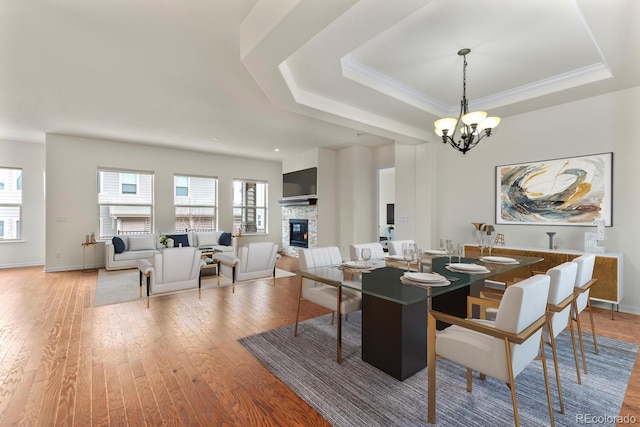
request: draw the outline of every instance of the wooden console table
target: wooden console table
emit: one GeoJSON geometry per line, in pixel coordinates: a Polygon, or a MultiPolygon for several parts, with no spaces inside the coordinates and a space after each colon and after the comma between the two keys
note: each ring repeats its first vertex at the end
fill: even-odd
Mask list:
{"type": "MultiPolygon", "coordinates": [[[[593,275],[598,280],[590,289],[590,299],[592,300],[611,304],[611,314],[613,319],[614,310],[621,301],[623,294],[623,255],[618,253],[597,253],[593,275]]],[[[565,262],[570,261],[586,253],[573,250],[551,250],[539,248],[515,247],[503,247],[499,246],[493,248],[492,255],[501,255],[506,256],[515,255],[545,258],[543,262],[535,266],[520,270],[496,277],[495,280],[509,283],[523,279],[538,271],[546,272],[550,268],[565,262]]],[[[470,244],[465,244],[465,257],[480,257],[480,251],[478,247],[470,244]]],[[[484,254],[488,256],[488,251],[485,247],[484,254]]]]}

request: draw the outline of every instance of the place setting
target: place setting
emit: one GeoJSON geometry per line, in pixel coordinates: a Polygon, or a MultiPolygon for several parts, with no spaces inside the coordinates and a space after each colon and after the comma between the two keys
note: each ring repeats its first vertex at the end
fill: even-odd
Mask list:
{"type": "Polygon", "coordinates": [[[486,263],[503,264],[508,264],[506,265],[515,264],[519,264],[521,263],[517,260],[513,258],[508,257],[492,256],[487,256],[483,257],[480,257],[479,260],[486,263]]]}
{"type": "Polygon", "coordinates": [[[356,254],[352,260],[348,261],[344,261],[340,266],[341,269],[362,272],[367,272],[375,269],[376,265],[375,263],[370,261],[372,256],[371,248],[363,248],[360,254],[356,254]]]}
{"type": "Polygon", "coordinates": [[[467,263],[459,262],[457,263],[450,263],[445,266],[446,269],[450,271],[459,273],[476,274],[485,274],[491,272],[488,268],[483,265],[472,263],[467,263]]]}
{"type": "Polygon", "coordinates": [[[374,263],[365,261],[345,261],[339,266],[343,269],[357,270],[360,271],[362,270],[365,271],[373,269],[375,267],[374,263]]]}
{"type": "Polygon", "coordinates": [[[414,272],[407,271],[400,279],[401,283],[408,285],[411,285],[425,287],[435,287],[446,286],[451,283],[447,278],[441,275],[436,273],[432,273],[414,272]]]}

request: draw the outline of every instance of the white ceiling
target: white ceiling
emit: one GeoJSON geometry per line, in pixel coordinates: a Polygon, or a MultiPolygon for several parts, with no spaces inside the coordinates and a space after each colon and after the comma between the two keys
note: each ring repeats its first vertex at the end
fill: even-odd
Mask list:
{"type": "Polygon", "coordinates": [[[442,116],[457,116],[462,89],[462,59],[456,51],[468,47],[467,94],[472,109],[484,109],[507,120],[508,116],[640,85],[640,1],[631,0],[275,0],[1,0],[0,5],[0,139],[43,143],[47,132],[103,138],[276,160],[316,147],[338,148],[351,145],[377,146],[395,140],[411,143],[435,140],[433,121],[442,116]]]}

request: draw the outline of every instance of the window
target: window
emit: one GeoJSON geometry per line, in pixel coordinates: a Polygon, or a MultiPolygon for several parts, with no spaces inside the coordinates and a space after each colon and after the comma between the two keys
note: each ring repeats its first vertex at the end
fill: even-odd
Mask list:
{"type": "Polygon", "coordinates": [[[21,234],[20,225],[22,209],[22,169],[16,168],[0,168],[0,239],[5,240],[17,240],[21,238],[21,234]]]}
{"type": "Polygon", "coordinates": [[[153,174],[150,173],[99,169],[97,178],[98,188],[98,208],[99,214],[98,235],[100,239],[108,239],[118,234],[143,234],[152,232],[153,192],[153,174]]]}
{"type": "Polygon", "coordinates": [[[176,198],[181,197],[189,197],[189,177],[185,176],[175,176],[175,194],[176,198]]]}
{"type": "Polygon", "coordinates": [[[216,214],[217,204],[217,179],[208,177],[188,176],[175,175],[174,179],[175,231],[181,231],[185,230],[194,231],[213,231],[217,229],[217,218],[216,214]]]}
{"type": "Polygon", "coordinates": [[[268,185],[266,182],[243,180],[234,180],[233,185],[233,227],[234,231],[240,229],[245,233],[254,233],[263,234],[267,232],[267,195],[268,185]]]}
{"type": "Polygon", "coordinates": [[[122,194],[133,194],[133,195],[137,194],[138,180],[138,175],[129,173],[122,173],[120,177],[121,179],[121,188],[122,194]]]}

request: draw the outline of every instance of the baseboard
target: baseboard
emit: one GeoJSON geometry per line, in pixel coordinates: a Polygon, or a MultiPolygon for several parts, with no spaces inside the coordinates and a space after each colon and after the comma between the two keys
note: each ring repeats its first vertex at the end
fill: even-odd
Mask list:
{"type": "MultiPolygon", "coordinates": [[[[614,305],[614,310],[621,312],[637,315],[640,315],[640,307],[631,306],[625,305],[614,305]]],[[[613,304],[605,302],[590,300],[593,307],[607,310],[611,310],[613,304]]]]}
{"type": "Polygon", "coordinates": [[[30,267],[39,266],[43,266],[43,262],[34,262],[30,263],[26,263],[8,264],[0,264],[0,269],[11,268],[30,267]]]}

